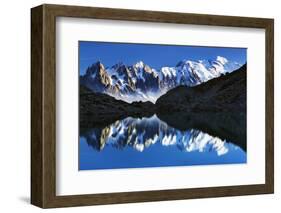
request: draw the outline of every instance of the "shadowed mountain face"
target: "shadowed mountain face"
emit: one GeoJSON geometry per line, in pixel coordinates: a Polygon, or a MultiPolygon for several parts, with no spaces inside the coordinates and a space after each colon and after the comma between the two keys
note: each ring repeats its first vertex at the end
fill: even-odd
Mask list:
{"type": "Polygon", "coordinates": [[[229,74],[226,74],[218,78],[213,79],[207,82],[197,86],[193,87],[180,86],[168,92],[157,100],[156,104],[158,112],[164,112],[162,113],[173,112],[207,112],[242,112],[246,113],[246,64],[239,69],[229,74]]]}
{"type": "Polygon", "coordinates": [[[156,109],[154,104],[150,102],[134,102],[130,104],[120,100],[116,100],[116,99],[108,95],[100,93],[94,93],[90,90],[85,87],[80,85],[80,101],[79,105],[80,107],[79,111],[80,117],[80,128],[90,127],[95,126],[102,126],[113,122],[118,119],[122,119],[128,116],[148,116],[153,115],[156,109]]]}

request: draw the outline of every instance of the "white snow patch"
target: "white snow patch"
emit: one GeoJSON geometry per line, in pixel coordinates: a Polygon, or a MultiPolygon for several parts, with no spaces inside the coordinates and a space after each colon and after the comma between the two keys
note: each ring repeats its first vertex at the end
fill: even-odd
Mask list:
{"type": "Polygon", "coordinates": [[[217,56],[217,57],[216,61],[220,62],[223,66],[225,64],[229,61],[227,59],[221,56],[217,56]]]}

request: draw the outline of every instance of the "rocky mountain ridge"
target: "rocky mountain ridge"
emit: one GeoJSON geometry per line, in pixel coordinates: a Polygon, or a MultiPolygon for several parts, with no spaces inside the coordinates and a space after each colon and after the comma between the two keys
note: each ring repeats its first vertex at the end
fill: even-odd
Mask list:
{"type": "Polygon", "coordinates": [[[164,66],[159,69],[155,69],[146,64],[142,60],[132,65],[126,65],[121,62],[116,64],[111,67],[106,67],[99,61],[98,61],[87,68],[85,74],[80,76],[80,84],[88,88],[94,92],[107,94],[120,100],[130,103],[136,101],[149,101],[155,103],[157,99],[168,91],[179,86],[187,86],[192,87],[203,83],[240,68],[242,65],[238,63],[230,61],[223,57],[217,56],[216,60],[200,60],[196,61],[192,60],[183,60],[177,63],[176,66],[164,66]]]}

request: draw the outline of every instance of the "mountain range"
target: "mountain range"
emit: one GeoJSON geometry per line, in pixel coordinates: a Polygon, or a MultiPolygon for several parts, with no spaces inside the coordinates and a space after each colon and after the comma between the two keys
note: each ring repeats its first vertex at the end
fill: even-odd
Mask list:
{"type": "Polygon", "coordinates": [[[85,74],[80,76],[80,85],[84,86],[97,93],[103,93],[111,96],[115,98],[129,103],[141,101],[143,102],[148,101],[155,103],[158,98],[175,87],[182,86],[194,87],[210,80],[234,71],[241,67],[242,65],[236,62],[232,61],[218,55],[215,60],[184,60],[180,61],[174,66],[164,66],[158,69],[153,68],[142,61],[140,61],[132,65],[127,65],[121,62],[107,68],[102,62],[98,61],[87,68],[85,74]]]}
{"type": "Polygon", "coordinates": [[[141,117],[144,116],[150,116],[156,113],[159,114],[169,114],[177,112],[190,114],[191,112],[195,112],[203,114],[205,112],[223,112],[227,113],[234,112],[246,114],[246,88],[247,80],[246,76],[247,66],[246,64],[233,72],[224,74],[219,77],[210,80],[206,82],[192,87],[184,86],[179,86],[172,89],[158,99],[154,105],[151,101],[141,102],[136,102],[128,103],[122,100],[118,100],[110,95],[99,92],[94,92],[87,87],[80,84],[80,105],[80,126],[92,126],[94,121],[95,125],[113,122],[118,119],[122,119],[129,116],[141,117]]]}

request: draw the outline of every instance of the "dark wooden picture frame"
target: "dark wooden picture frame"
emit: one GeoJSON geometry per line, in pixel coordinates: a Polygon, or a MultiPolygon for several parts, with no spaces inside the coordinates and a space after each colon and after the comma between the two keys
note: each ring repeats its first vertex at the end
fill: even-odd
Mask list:
{"type": "Polygon", "coordinates": [[[86,7],[55,5],[42,5],[31,9],[31,120],[31,204],[44,208],[106,204],[140,202],[212,197],[260,194],[274,193],[274,19],[240,17],[192,14],[148,11],[86,7]],[[190,24],[201,25],[258,28],[265,29],[266,39],[266,111],[266,145],[265,154],[266,158],[265,179],[265,184],[200,188],[186,189],[178,189],[150,191],[112,193],[79,195],[59,196],[56,195],[56,39],[56,17],[65,17],[88,18],[118,20],[137,21],[165,23],[190,24]]]}

